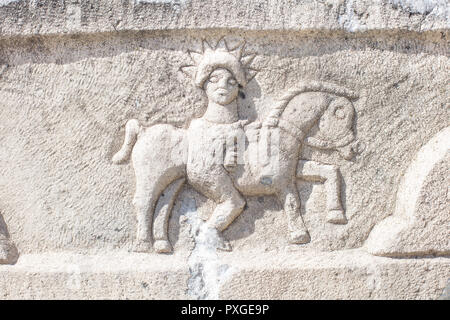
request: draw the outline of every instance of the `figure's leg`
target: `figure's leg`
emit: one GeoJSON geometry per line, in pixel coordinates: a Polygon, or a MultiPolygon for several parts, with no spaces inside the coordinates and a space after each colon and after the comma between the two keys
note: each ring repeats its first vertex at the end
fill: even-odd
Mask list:
{"type": "Polygon", "coordinates": [[[182,178],[177,180],[166,188],[161,195],[159,199],[155,210],[155,214],[153,226],[154,244],[153,246],[156,252],[161,253],[171,253],[173,249],[169,241],[168,234],[168,225],[173,206],[179,192],[186,179],[182,178]]]}
{"type": "Polygon", "coordinates": [[[225,230],[236,218],[242,212],[246,202],[236,189],[233,188],[228,194],[222,195],[223,200],[219,203],[217,205],[213,213],[208,221],[208,225],[220,231],[225,230]]]}
{"type": "Polygon", "coordinates": [[[339,169],[337,166],[323,164],[313,161],[300,160],[297,169],[297,176],[308,180],[319,181],[323,182],[326,192],[327,198],[326,202],[327,210],[327,221],[336,224],[345,224],[347,221],[345,217],[341,202],[341,179],[339,169]]]}
{"type": "Polygon", "coordinates": [[[295,183],[285,189],[278,195],[279,199],[283,206],[284,211],[287,216],[288,220],[289,238],[289,242],[293,244],[304,244],[310,242],[310,237],[306,227],[300,214],[300,201],[295,183]]]}
{"type": "Polygon", "coordinates": [[[215,201],[216,207],[212,214],[205,225],[205,232],[210,232],[210,237],[213,237],[217,239],[217,249],[224,251],[231,251],[231,245],[219,234],[228,227],[243,210],[246,203],[244,199],[235,187],[233,182],[224,168],[220,166],[217,166],[210,169],[214,172],[213,180],[205,181],[204,172],[198,172],[194,170],[188,170],[188,176],[190,184],[198,191],[207,197],[215,201]]]}

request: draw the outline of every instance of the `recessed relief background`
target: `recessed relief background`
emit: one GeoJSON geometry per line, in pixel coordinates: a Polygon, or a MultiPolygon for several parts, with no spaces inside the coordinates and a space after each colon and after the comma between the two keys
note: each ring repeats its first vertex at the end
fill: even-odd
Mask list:
{"type": "MultiPolygon", "coordinates": [[[[52,251],[96,252],[114,250],[129,250],[183,253],[195,247],[192,231],[195,227],[192,211],[203,221],[208,221],[219,205],[230,199],[233,204],[226,210],[239,212],[217,228],[225,249],[265,251],[282,249],[297,251],[315,249],[329,251],[362,247],[374,227],[394,212],[400,181],[424,143],[449,126],[448,55],[444,44],[429,37],[367,34],[363,37],[289,32],[283,34],[251,32],[166,31],[49,37],[0,41],[0,62],[8,67],[0,70],[0,119],[0,210],[8,229],[8,235],[22,254],[52,251]],[[248,146],[267,151],[259,142],[279,138],[279,169],[287,173],[249,175],[248,162],[239,163],[237,139],[226,150],[236,149],[236,155],[228,155],[224,176],[238,182],[226,192],[211,192],[211,179],[198,181],[184,169],[172,171],[154,200],[156,213],[150,219],[143,213],[141,226],[135,206],[139,177],[155,183],[157,169],[166,170],[175,159],[174,168],[185,168],[185,146],[194,140],[187,138],[199,119],[203,119],[208,109],[208,90],[193,71],[194,81],[179,67],[200,66],[207,50],[217,50],[216,44],[224,36],[229,47],[221,47],[221,58],[216,61],[212,52],[208,62],[231,73],[214,74],[219,81],[227,76],[234,95],[227,105],[234,101],[236,109],[228,124],[239,123],[235,129],[244,133],[248,146]],[[123,145],[128,130],[137,130],[136,144],[147,142],[141,149],[148,153],[137,167],[133,162],[117,165],[112,161],[123,145]],[[169,242],[170,246],[152,247],[158,237],[169,242]],[[149,167],[145,159],[158,159],[158,166],[149,167]],[[310,126],[302,132],[305,119],[313,115],[310,126]],[[242,56],[235,52],[245,39],[242,56]],[[242,71],[229,70],[239,61],[242,71]],[[191,61],[190,52],[198,52],[197,61],[191,61]],[[247,64],[241,60],[247,53],[252,60],[247,64]],[[298,146],[292,153],[283,146],[298,146]],[[235,193],[233,197],[225,199],[219,197],[235,193]],[[282,178],[277,191],[277,176],[282,178]],[[204,48],[205,39],[211,48],[204,48]]],[[[214,70],[205,67],[208,79],[214,70]]],[[[443,211],[444,221],[448,221],[448,212],[443,211]]],[[[211,125],[212,130],[219,130],[220,125],[211,125]]],[[[426,210],[426,200],[418,210],[426,210]]],[[[198,130],[207,130],[200,123],[198,130]]],[[[137,200],[149,200],[144,195],[137,200]]]]}

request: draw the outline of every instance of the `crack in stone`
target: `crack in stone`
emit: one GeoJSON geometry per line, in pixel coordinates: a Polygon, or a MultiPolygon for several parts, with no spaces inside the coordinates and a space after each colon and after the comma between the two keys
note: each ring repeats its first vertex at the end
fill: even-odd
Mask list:
{"type": "Polygon", "coordinates": [[[230,275],[232,271],[229,265],[222,263],[217,253],[217,249],[219,242],[217,234],[207,227],[206,223],[198,216],[197,208],[194,199],[188,199],[186,205],[186,212],[187,222],[191,228],[190,233],[195,243],[194,248],[189,257],[188,262],[190,273],[187,292],[193,299],[200,300],[210,300],[219,299],[219,291],[222,284],[230,275]]]}

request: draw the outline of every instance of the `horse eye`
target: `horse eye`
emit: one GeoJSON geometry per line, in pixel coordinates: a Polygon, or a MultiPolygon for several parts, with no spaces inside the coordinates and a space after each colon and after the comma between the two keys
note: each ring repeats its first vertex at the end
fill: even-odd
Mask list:
{"type": "Polygon", "coordinates": [[[210,76],[209,81],[213,83],[217,83],[219,79],[217,78],[219,77],[214,76],[212,77],[211,78],[210,76]]]}

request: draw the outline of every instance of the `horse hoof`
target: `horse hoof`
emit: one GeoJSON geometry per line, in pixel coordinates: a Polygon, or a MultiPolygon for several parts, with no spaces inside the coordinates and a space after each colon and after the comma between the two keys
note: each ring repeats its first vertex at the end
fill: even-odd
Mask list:
{"type": "Polygon", "coordinates": [[[140,240],[139,240],[134,244],[133,249],[134,252],[147,253],[152,251],[152,245],[150,241],[140,240]]]}
{"type": "Polygon", "coordinates": [[[344,211],[342,210],[329,210],[327,216],[327,222],[335,224],[346,224],[347,222],[347,220],[344,215],[344,211]]]}
{"type": "Polygon", "coordinates": [[[292,244],[305,244],[310,242],[310,237],[307,231],[305,230],[301,230],[299,231],[295,231],[290,233],[290,237],[289,242],[292,244]]]}
{"type": "Polygon", "coordinates": [[[17,262],[19,255],[17,249],[14,244],[13,244],[8,240],[0,240],[0,264],[13,264],[17,262]]]}
{"type": "Polygon", "coordinates": [[[159,253],[172,253],[173,251],[173,249],[169,241],[165,240],[156,240],[153,246],[156,252],[159,253]]]}

